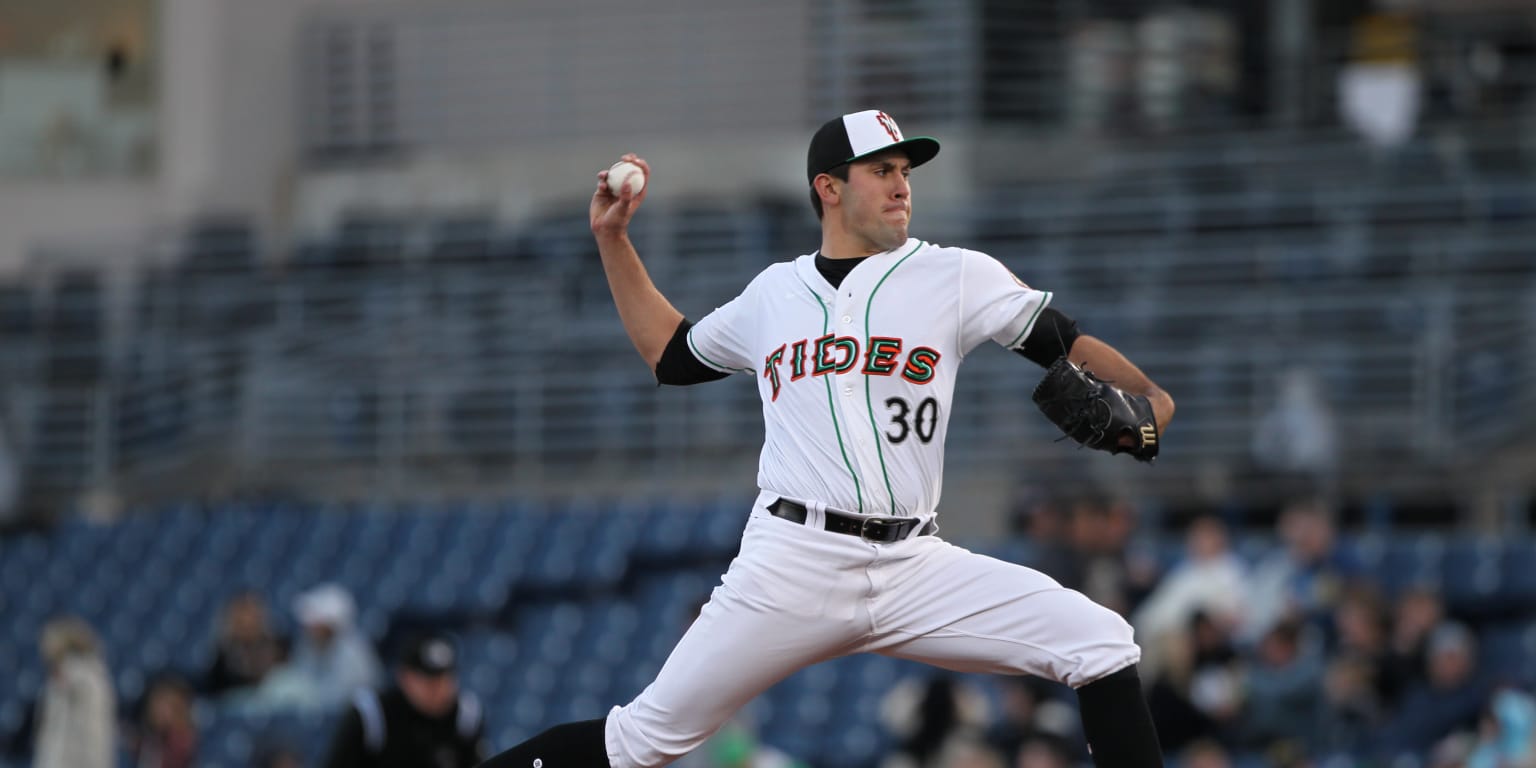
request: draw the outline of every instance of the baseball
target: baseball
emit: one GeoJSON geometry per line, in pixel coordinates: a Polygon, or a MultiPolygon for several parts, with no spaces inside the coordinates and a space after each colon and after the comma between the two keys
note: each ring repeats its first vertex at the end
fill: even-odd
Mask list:
{"type": "Polygon", "coordinates": [[[621,196],[626,185],[627,185],[632,195],[638,195],[643,189],[645,185],[645,176],[643,171],[637,164],[627,161],[621,161],[612,165],[608,171],[607,182],[609,187],[616,196],[621,196]]]}

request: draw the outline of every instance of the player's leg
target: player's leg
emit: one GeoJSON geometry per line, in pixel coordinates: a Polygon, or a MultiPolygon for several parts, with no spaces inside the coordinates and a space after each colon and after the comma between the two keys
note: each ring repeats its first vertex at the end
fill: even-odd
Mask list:
{"type": "Polygon", "coordinates": [[[748,701],[801,667],[851,652],[869,624],[851,613],[859,604],[857,592],[868,583],[856,578],[838,578],[836,553],[826,549],[862,547],[859,540],[830,534],[808,538],[800,526],[775,518],[754,516],[748,524],[742,551],[669,657],[654,682],[626,706],[613,708],[606,719],[560,725],[490,759],[483,768],[648,768],[665,765],[702,744],[748,701]]]}
{"type": "Polygon", "coordinates": [[[1132,639],[1132,628],[1119,615],[1033,569],[978,555],[931,537],[922,537],[884,550],[899,566],[878,570],[890,583],[877,585],[880,598],[871,613],[878,634],[867,650],[919,661],[962,672],[1029,674],[1067,684],[1077,690],[1084,731],[1098,768],[1142,768],[1162,765],[1162,755],[1136,670],[1141,652],[1132,639]]]}
{"type": "Polygon", "coordinates": [[[497,754],[481,764],[478,768],[611,768],[604,737],[605,719],[593,719],[554,726],[510,749],[497,754]]]}

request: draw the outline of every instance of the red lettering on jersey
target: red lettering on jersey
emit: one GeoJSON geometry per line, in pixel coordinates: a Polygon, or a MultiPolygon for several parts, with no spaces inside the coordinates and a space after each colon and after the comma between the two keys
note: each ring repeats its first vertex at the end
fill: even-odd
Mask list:
{"type": "Polygon", "coordinates": [[[802,378],[806,375],[805,367],[807,340],[803,339],[793,343],[793,353],[791,359],[791,370],[792,372],[791,381],[796,381],[802,378]]]}
{"type": "Polygon", "coordinates": [[[855,368],[859,355],[859,342],[854,337],[840,336],[832,342],[833,346],[839,347],[846,353],[844,359],[836,366],[836,373],[841,374],[855,368]]]}
{"type": "Polygon", "coordinates": [[[903,378],[915,384],[927,384],[933,379],[935,372],[935,367],[941,356],[939,352],[927,347],[916,347],[910,354],[901,374],[903,378]]]}
{"type": "Polygon", "coordinates": [[[763,376],[770,379],[772,393],[771,402],[775,402],[781,388],[778,367],[782,360],[786,345],[782,345],[766,357],[763,376]]]}
{"type": "Polygon", "coordinates": [[[812,376],[818,376],[833,373],[844,373],[855,365],[859,352],[857,339],[845,336],[835,337],[830,333],[815,340],[815,365],[812,376]],[[835,347],[841,354],[840,359],[833,361],[831,353],[835,347]]]}
{"type": "Polygon", "coordinates": [[[902,339],[898,338],[872,336],[869,340],[865,356],[865,364],[861,372],[867,375],[878,375],[887,376],[892,375],[896,368],[896,357],[902,350],[902,339]]]}
{"type": "Polygon", "coordinates": [[[893,142],[898,142],[902,140],[901,135],[893,119],[882,111],[877,113],[876,120],[888,134],[893,142]]]}

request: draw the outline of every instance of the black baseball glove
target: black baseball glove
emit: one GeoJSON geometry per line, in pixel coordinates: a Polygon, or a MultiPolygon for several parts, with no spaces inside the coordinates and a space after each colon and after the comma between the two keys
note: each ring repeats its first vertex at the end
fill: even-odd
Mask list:
{"type": "Polygon", "coordinates": [[[1127,394],[1062,356],[1053,363],[1035,389],[1032,398],[1046,416],[1070,438],[1087,447],[1112,453],[1129,453],[1138,460],[1150,463],[1158,454],[1158,429],[1150,401],[1144,396],[1127,394]]]}

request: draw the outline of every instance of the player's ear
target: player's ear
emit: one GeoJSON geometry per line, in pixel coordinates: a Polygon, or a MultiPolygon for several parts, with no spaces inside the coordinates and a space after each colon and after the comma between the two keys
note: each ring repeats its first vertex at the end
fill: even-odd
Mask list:
{"type": "Polygon", "coordinates": [[[841,181],[832,175],[824,173],[817,176],[813,183],[824,208],[829,207],[837,203],[840,197],[841,181]]]}

